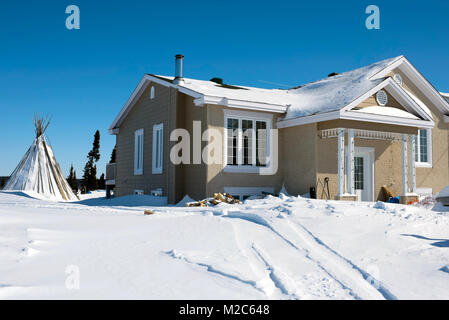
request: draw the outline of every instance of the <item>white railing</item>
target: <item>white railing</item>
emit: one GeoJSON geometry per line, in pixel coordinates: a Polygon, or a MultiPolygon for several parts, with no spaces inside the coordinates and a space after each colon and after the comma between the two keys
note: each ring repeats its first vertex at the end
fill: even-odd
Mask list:
{"type": "MultiPolygon", "coordinates": [[[[391,141],[400,142],[402,138],[402,134],[398,133],[369,130],[354,129],[354,138],[368,139],[373,140],[387,140],[391,141]]],[[[338,132],[340,128],[334,128],[330,129],[319,130],[318,136],[322,139],[330,138],[334,138],[338,137],[338,132]]]]}

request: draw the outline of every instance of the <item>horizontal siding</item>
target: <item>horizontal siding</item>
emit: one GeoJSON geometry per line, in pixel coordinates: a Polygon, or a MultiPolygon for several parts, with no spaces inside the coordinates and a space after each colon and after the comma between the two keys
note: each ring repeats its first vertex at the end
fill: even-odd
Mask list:
{"type": "Polygon", "coordinates": [[[144,190],[145,194],[149,194],[151,190],[158,188],[162,188],[165,196],[167,193],[168,148],[166,148],[169,139],[168,134],[169,130],[168,123],[168,113],[170,102],[170,89],[166,87],[156,84],[150,84],[142,94],[120,127],[117,137],[117,145],[116,156],[117,168],[116,189],[115,191],[118,196],[132,194],[135,189],[139,189],[144,190]],[[164,165],[162,174],[152,174],[152,148],[153,124],[164,123],[164,165]],[[144,129],[144,136],[143,175],[134,175],[134,132],[139,129],[144,129]],[[150,90],[151,86],[155,86],[155,98],[150,100],[150,90]]]}

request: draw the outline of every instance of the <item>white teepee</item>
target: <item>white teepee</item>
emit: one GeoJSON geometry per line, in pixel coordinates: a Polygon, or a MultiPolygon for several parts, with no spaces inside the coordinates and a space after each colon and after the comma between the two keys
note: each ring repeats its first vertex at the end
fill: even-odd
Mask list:
{"type": "Polygon", "coordinates": [[[67,201],[78,200],[62,173],[51,148],[47,143],[45,138],[44,133],[49,124],[46,118],[35,117],[34,121],[36,130],[36,138],[12,174],[10,178],[2,190],[26,191],[39,194],[45,198],[52,200],[63,200],[67,201]]]}

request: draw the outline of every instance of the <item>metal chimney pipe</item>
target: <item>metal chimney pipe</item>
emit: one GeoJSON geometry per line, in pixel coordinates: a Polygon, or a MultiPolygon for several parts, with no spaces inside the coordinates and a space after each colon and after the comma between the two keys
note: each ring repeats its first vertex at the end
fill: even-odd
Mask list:
{"type": "Polygon", "coordinates": [[[175,57],[175,75],[174,84],[181,84],[184,82],[183,77],[183,62],[184,56],[180,54],[177,54],[175,57]]]}

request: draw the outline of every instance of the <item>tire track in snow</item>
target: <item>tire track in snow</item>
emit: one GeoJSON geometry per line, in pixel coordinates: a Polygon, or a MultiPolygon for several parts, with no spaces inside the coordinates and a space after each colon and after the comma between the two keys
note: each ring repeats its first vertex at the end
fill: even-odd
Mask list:
{"type": "Polygon", "coordinates": [[[254,243],[251,244],[251,246],[243,246],[244,240],[240,238],[238,229],[236,225],[232,223],[230,223],[234,232],[235,241],[239,249],[242,253],[248,260],[248,264],[254,275],[260,279],[255,282],[261,290],[269,297],[273,296],[275,290],[278,289],[282,294],[286,294],[284,290],[278,286],[276,284],[271,277],[271,273],[268,267],[266,262],[261,258],[259,253],[254,247],[254,243]],[[255,255],[258,260],[254,261],[256,259],[251,259],[251,254],[255,255]],[[247,249],[253,250],[249,253],[247,249]],[[260,263],[253,263],[255,262],[262,262],[260,263]]]}
{"type": "Polygon", "coordinates": [[[232,280],[237,281],[244,284],[249,286],[265,294],[265,292],[258,286],[256,281],[243,279],[235,275],[220,270],[209,264],[190,260],[190,259],[174,250],[168,251],[162,251],[161,253],[166,255],[174,259],[177,259],[190,264],[205,268],[209,272],[226,278],[232,280]]]}
{"type": "Polygon", "coordinates": [[[310,254],[317,257],[315,258],[318,263],[331,273],[335,273],[335,276],[348,286],[354,289],[358,292],[365,292],[361,298],[368,299],[377,299],[382,298],[390,300],[395,300],[398,298],[390,292],[383,284],[367,272],[349,260],[344,257],[326,244],[320,239],[313,234],[299,222],[294,224],[284,215],[283,219],[287,224],[299,237],[301,241],[311,248],[310,254]],[[374,284],[369,280],[373,279],[374,284]],[[301,228],[296,227],[296,224],[301,228]],[[377,295],[374,290],[378,293],[377,295]]]}
{"type": "Polygon", "coordinates": [[[292,292],[292,290],[288,288],[288,283],[293,281],[289,277],[280,271],[276,270],[276,269],[270,261],[267,255],[263,251],[262,249],[257,246],[253,242],[252,248],[260,259],[264,264],[269,274],[269,277],[276,288],[278,288],[281,292],[283,294],[287,296],[291,296],[296,299],[300,298],[296,293],[292,292]],[[281,279],[284,278],[284,280],[281,279]]]}
{"type": "Polygon", "coordinates": [[[397,298],[377,280],[367,272],[344,257],[316,237],[301,224],[302,232],[296,228],[288,218],[283,213],[288,212],[291,214],[290,206],[283,205],[286,210],[275,210],[280,212],[277,216],[285,221],[290,230],[294,233],[293,237],[279,231],[279,226],[276,228],[264,218],[258,214],[236,211],[224,212],[222,217],[242,219],[266,227],[282,239],[288,244],[300,252],[305,253],[305,257],[313,261],[321,269],[357,299],[388,299],[393,300],[397,298]],[[374,284],[369,280],[373,279],[374,284]],[[291,238],[297,238],[295,241],[291,238]]]}
{"type": "MultiPolygon", "coordinates": [[[[266,219],[257,214],[247,212],[243,213],[239,211],[233,211],[229,212],[225,210],[222,217],[245,220],[262,226],[267,228],[270,230],[281,239],[297,251],[301,253],[303,257],[311,261],[330,278],[340,285],[343,289],[348,291],[351,296],[358,300],[363,299],[363,297],[360,297],[351,287],[347,285],[332,273],[329,269],[325,267],[310,254],[311,251],[305,248],[300,245],[297,245],[291,241],[286,237],[276,230],[273,227],[266,219]]],[[[280,213],[278,214],[285,219],[285,217],[280,213]]],[[[290,211],[287,207],[285,210],[290,211]]]]}

